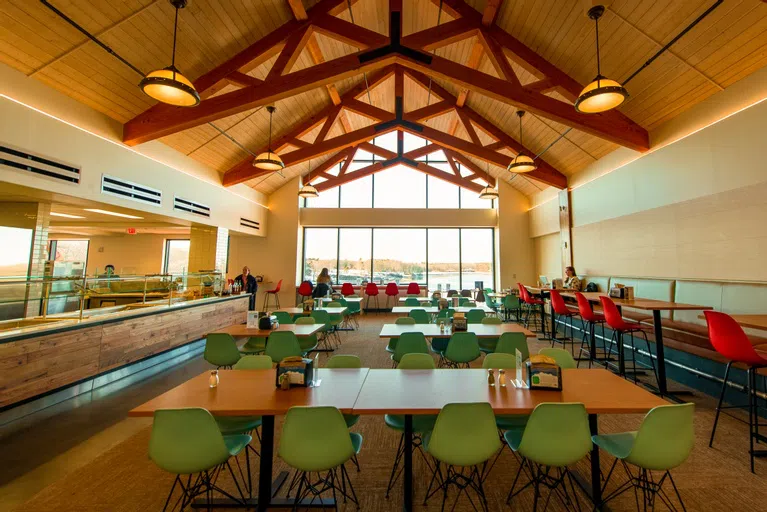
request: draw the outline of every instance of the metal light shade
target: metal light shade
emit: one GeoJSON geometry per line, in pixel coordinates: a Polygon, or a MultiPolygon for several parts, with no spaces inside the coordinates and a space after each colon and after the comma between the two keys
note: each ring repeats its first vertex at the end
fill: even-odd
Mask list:
{"type": "Polygon", "coordinates": [[[302,198],[315,198],[319,196],[319,193],[316,188],[311,185],[307,184],[307,185],[302,186],[297,195],[302,198]]]}
{"type": "Polygon", "coordinates": [[[629,95],[625,88],[616,81],[598,76],[583,89],[575,103],[575,107],[578,112],[587,113],[598,113],[607,111],[615,108],[622,104],[629,95]]]}
{"type": "Polygon", "coordinates": [[[499,198],[499,192],[494,188],[490,186],[483,188],[479,195],[480,200],[481,199],[493,200],[499,198]]]}
{"type": "Polygon", "coordinates": [[[276,153],[268,151],[258,155],[256,159],[253,162],[253,166],[268,171],[277,171],[283,169],[286,165],[276,153]]]}
{"type": "Polygon", "coordinates": [[[533,171],[537,169],[537,166],[532,158],[526,155],[520,153],[514,158],[509,166],[509,171],[517,173],[524,173],[533,171]]]}
{"type": "Polygon", "coordinates": [[[150,72],[141,81],[139,85],[143,92],[154,99],[170,105],[186,107],[195,106],[200,103],[200,97],[192,83],[173,66],[168,67],[150,72]]]}

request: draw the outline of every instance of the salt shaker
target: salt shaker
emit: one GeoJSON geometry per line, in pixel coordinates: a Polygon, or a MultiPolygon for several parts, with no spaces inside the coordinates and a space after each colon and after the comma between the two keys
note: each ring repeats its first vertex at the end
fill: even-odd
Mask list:
{"type": "Polygon", "coordinates": [[[219,379],[218,370],[213,370],[210,372],[209,381],[209,387],[211,388],[215,388],[217,387],[219,383],[219,379]]]}
{"type": "Polygon", "coordinates": [[[506,373],[504,369],[500,369],[499,372],[498,381],[500,386],[502,387],[506,387],[506,373]]]}
{"type": "Polygon", "coordinates": [[[495,377],[493,369],[488,369],[488,385],[491,386],[495,386],[495,377]]]}

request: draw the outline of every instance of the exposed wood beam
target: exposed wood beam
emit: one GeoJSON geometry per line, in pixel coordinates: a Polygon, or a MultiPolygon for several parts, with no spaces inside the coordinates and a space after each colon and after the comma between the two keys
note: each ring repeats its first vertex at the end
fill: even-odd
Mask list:
{"type": "Polygon", "coordinates": [[[429,51],[449,45],[462,40],[470,38],[476,35],[477,29],[476,25],[470,20],[462,18],[408,35],[402,39],[402,44],[410,48],[429,51]]]}
{"type": "Polygon", "coordinates": [[[345,147],[354,146],[362,142],[366,142],[376,137],[395,130],[397,126],[382,127],[380,123],[363,128],[316,143],[309,147],[295,150],[281,156],[286,166],[294,165],[310,159],[319,157],[323,155],[345,147]]]}
{"type": "Polygon", "coordinates": [[[315,140],[315,143],[319,142],[324,141],[329,131],[335,122],[338,116],[341,112],[341,106],[337,105],[331,111],[326,119],[315,140]]]}
{"type": "Polygon", "coordinates": [[[403,162],[404,166],[409,167],[422,172],[428,175],[470,190],[478,193],[482,191],[482,186],[467,179],[462,177],[449,174],[424,162],[417,162],[417,165],[413,165],[408,162],[403,162]]]}
{"type": "Polygon", "coordinates": [[[236,71],[229,74],[226,79],[228,81],[243,87],[256,86],[262,85],[264,81],[238,71],[236,71]]]}
{"type": "Polygon", "coordinates": [[[415,122],[427,120],[436,117],[455,109],[455,105],[454,102],[443,100],[441,101],[404,114],[404,119],[415,122]]]}
{"type": "Polygon", "coordinates": [[[355,155],[357,151],[358,146],[353,146],[347,149],[348,155],[346,159],[343,163],[340,169],[338,176],[342,176],[345,175],[349,167],[353,161],[355,155]]]}
{"type": "Polygon", "coordinates": [[[404,157],[409,159],[414,160],[427,155],[442,150],[441,146],[436,144],[430,143],[426,145],[415,149],[410,151],[403,154],[404,157]]]}
{"type": "Polygon", "coordinates": [[[464,178],[467,179],[472,180],[478,178],[479,178],[486,182],[489,185],[494,186],[496,181],[488,172],[480,168],[466,156],[447,149],[445,152],[455,161],[457,160],[460,164],[470,170],[473,174],[464,178]]]}
{"type": "Polygon", "coordinates": [[[328,170],[346,158],[348,158],[350,154],[349,148],[346,148],[331,156],[321,164],[304,177],[303,178],[303,183],[306,184],[310,183],[315,179],[323,175],[328,170]]]}
{"type": "Polygon", "coordinates": [[[456,109],[457,114],[470,138],[474,144],[481,145],[482,144],[467,115],[463,108],[456,109]]]}
{"type": "Polygon", "coordinates": [[[493,66],[500,77],[506,79],[515,87],[520,87],[521,84],[512,67],[504,55],[502,47],[492,37],[488,37],[484,31],[480,31],[478,35],[478,41],[493,66]]]}
{"type": "Polygon", "coordinates": [[[382,109],[355,99],[349,98],[343,102],[343,107],[346,109],[371,119],[379,121],[388,121],[394,119],[395,115],[392,113],[382,109]]]}
{"type": "Polygon", "coordinates": [[[320,192],[373,174],[379,172],[385,168],[384,162],[377,162],[363,168],[357,170],[350,174],[337,177],[331,180],[326,181],[316,185],[315,188],[320,192]]]}
{"type": "Polygon", "coordinates": [[[389,42],[387,37],[376,32],[333,16],[326,15],[324,16],[319,16],[314,20],[313,25],[315,30],[331,38],[361,49],[376,47],[385,45],[389,42]]]}
{"type": "Polygon", "coordinates": [[[279,56],[266,77],[266,81],[283,75],[287,72],[289,73],[304,48],[313,34],[313,30],[311,26],[305,26],[298,30],[288,38],[279,56]]]}
{"type": "Polygon", "coordinates": [[[488,0],[485,8],[483,12],[481,21],[484,26],[490,26],[494,24],[504,0],[488,0]]]}
{"type": "Polygon", "coordinates": [[[380,157],[389,160],[397,157],[397,153],[375,145],[369,142],[364,142],[357,145],[358,149],[363,150],[380,157]]]}
{"type": "Polygon", "coordinates": [[[456,176],[460,176],[460,171],[455,161],[452,156],[452,153],[446,152],[445,151],[446,158],[451,169],[456,176]]]}

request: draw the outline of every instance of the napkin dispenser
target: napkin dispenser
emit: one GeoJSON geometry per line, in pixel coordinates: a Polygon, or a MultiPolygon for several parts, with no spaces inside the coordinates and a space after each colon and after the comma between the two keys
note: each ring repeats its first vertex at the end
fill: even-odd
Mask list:
{"type": "Polygon", "coordinates": [[[543,390],[562,391],[562,372],[560,367],[556,364],[555,360],[547,356],[539,356],[532,356],[526,363],[527,382],[528,386],[531,390],[543,390]]]}
{"type": "Polygon", "coordinates": [[[314,310],[315,302],[314,300],[307,300],[302,303],[304,313],[310,313],[314,310]]]}
{"type": "Polygon", "coordinates": [[[285,358],[276,365],[276,386],[280,387],[281,383],[280,379],[283,374],[288,381],[290,386],[297,386],[308,387],[314,382],[314,359],[304,358],[300,356],[291,356],[285,358]]]}
{"type": "Polygon", "coordinates": [[[460,313],[456,312],[453,316],[452,321],[452,325],[453,331],[467,331],[467,320],[464,313],[460,313]]]}
{"type": "Polygon", "coordinates": [[[272,315],[265,315],[259,319],[258,329],[263,330],[271,330],[275,329],[279,327],[279,323],[276,316],[272,315]]]}
{"type": "Polygon", "coordinates": [[[613,298],[629,300],[634,300],[634,288],[630,286],[625,286],[621,284],[618,284],[610,289],[609,296],[613,298]]]}

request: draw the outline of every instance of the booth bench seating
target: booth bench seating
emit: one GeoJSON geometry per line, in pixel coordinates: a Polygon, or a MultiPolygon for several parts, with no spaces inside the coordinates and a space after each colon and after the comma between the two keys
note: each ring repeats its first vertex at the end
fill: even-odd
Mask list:
{"type": "MultiPolygon", "coordinates": [[[[589,283],[595,283],[600,292],[608,292],[611,287],[620,284],[634,287],[634,296],[643,298],[714,307],[715,310],[730,314],[764,314],[767,310],[767,283],[751,283],[716,281],[660,279],[641,278],[622,276],[588,276],[583,279],[583,289],[589,283]]],[[[694,310],[690,311],[661,311],[663,328],[664,346],[721,363],[727,363],[726,359],[719,355],[709,341],[707,328],[705,320],[697,318],[703,311],[694,310]]],[[[767,339],[764,331],[744,328],[758,352],[767,357],[767,339]]],[[[648,311],[623,308],[623,316],[651,326],[653,321],[648,311]]],[[[653,341],[652,331],[648,337],[653,341]]]]}

